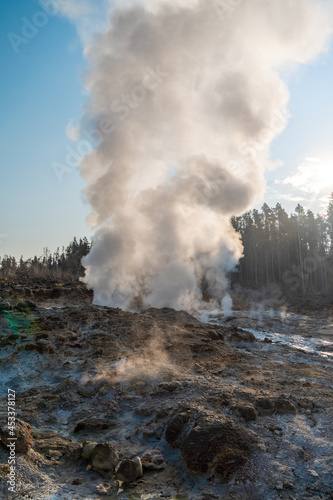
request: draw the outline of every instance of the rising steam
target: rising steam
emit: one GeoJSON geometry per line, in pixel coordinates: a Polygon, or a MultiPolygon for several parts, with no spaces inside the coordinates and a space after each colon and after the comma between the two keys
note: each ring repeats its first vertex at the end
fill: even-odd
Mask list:
{"type": "Polygon", "coordinates": [[[86,185],[85,194],[92,208],[90,222],[96,229],[91,253],[84,259],[87,285],[94,290],[95,303],[128,309],[142,305],[188,309],[201,303],[203,288],[206,296],[219,305],[228,286],[226,273],[234,268],[242,254],[242,245],[230,222],[231,215],[239,215],[261,200],[265,189],[264,168],[269,165],[269,144],[284,129],[288,115],[288,91],[278,72],[313,58],[325,47],[330,29],[327,7],[318,0],[292,0],[280,2],[276,0],[172,0],[113,2],[108,27],[85,51],[89,64],[86,86],[90,94],[80,126],[80,136],[94,143],[95,149],[85,156],[80,166],[86,185]]]}

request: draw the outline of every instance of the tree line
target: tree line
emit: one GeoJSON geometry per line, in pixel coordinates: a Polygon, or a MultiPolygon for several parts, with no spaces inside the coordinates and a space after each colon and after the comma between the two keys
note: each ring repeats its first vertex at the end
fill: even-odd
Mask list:
{"type": "Polygon", "coordinates": [[[81,263],[82,258],[90,252],[91,244],[86,237],[78,239],[74,237],[67,247],[62,247],[61,252],[59,246],[53,254],[46,246],[43,250],[43,255],[39,257],[35,256],[32,258],[24,260],[22,256],[18,261],[15,257],[4,255],[0,260],[0,275],[8,277],[27,278],[40,278],[70,280],[77,280],[84,275],[85,270],[81,263]]]}
{"type": "Polygon", "coordinates": [[[299,203],[293,214],[288,215],[279,202],[273,209],[265,203],[260,210],[252,210],[238,217],[232,217],[232,225],[241,236],[244,248],[244,257],[240,260],[237,271],[232,276],[232,281],[240,283],[244,287],[256,289],[276,283],[283,289],[288,288],[292,291],[306,293],[310,291],[325,293],[333,291],[333,192],[325,215],[316,215],[310,210],[305,211],[299,203]]]}

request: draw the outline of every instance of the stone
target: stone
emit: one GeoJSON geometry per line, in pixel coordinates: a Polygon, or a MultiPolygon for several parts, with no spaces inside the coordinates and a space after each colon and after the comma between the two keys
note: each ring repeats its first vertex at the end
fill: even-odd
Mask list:
{"type": "Polygon", "coordinates": [[[0,437],[3,444],[6,447],[14,442],[15,442],[15,452],[25,454],[30,450],[33,444],[32,430],[29,424],[21,420],[16,420],[16,424],[14,428],[14,436],[12,436],[8,433],[10,432],[6,424],[1,426],[0,433],[0,437]],[[15,441],[10,440],[13,437],[17,437],[15,441]]]}
{"type": "Polygon", "coordinates": [[[242,405],[237,407],[237,410],[240,416],[247,422],[251,421],[255,421],[257,418],[257,412],[255,408],[251,405],[242,405]]]}
{"type": "Polygon", "coordinates": [[[181,435],[190,419],[190,415],[188,411],[184,410],[176,414],[168,423],[165,434],[165,438],[168,443],[172,446],[176,447],[181,435]]]}
{"type": "Polygon", "coordinates": [[[264,416],[271,415],[272,415],[275,409],[275,406],[273,402],[269,398],[263,397],[261,397],[256,400],[256,407],[260,415],[264,416]]]}
{"type": "Polygon", "coordinates": [[[69,443],[71,443],[71,440],[60,435],[56,433],[48,433],[38,437],[35,441],[35,449],[42,454],[50,456],[55,452],[60,453],[60,456],[64,454],[66,451],[69,443]]]}
{"type": "Polygon", "coordinates": [[[281,414],[287,414],[291,413],[292,414],[296,414],[297,412],[295,405],[290,401],[287,399],[281,398],[279,398],[274,401],[276,411],[281,414]]]}
{"type": "Polygon", "coordinates": [[[29,312],[29,308],[26,303],[22,302],[19,302],[15,307],[14,305],[14,309],[20,312],[21,312],[25,313],[24,312],[28,313],[29,312]]]}
{"type": "Polygon", "coordinates": [[[154,412],[154,408],[151,407],[146,405],[145,405],[135,408],[135,414],[141,417],[147,417],[151,416],[154,412]]]}
{"type": "Polygon", "coordinates": [[[86,441],[83,443],[82,452],[82,456],[85,460],[89,460],[91,456],[93,450],[98,443],[94,442],[86,441]]]}
{"type": "Polygon", "coordinates": [[[218,462],[215,471],[223,477],[227,477],[231,474],[236,470],[245,465],[248,459],[246,455],[236,448],[231,450],[227,450],[224,454],[218,456],[218,462]]]}
{"type": "Polygon", "coordinates": [[[166,467],[166,463],[165,459],[159,450],[152,450],[150,451],[146,451],[141,457],[141,462],[144,468],[151,470],[160,470],[166,467]]]}
{"type": "Polygon", "coordinates": [[[213,475],[216,472],[224,477],[227,477],[247,462],[252,445],[256,438],[255,433],[250,433],[244,428],[235,424],[233,420],[222,415],[217,416],[215,413],[203,410],[197,411],[193,410],[192,412],[184,412],[177,414],[170,420],[167,427],[166,438],[170,444],[179,448],[184,462],[189,471],[200,474],[208,472],[213,475]]]}
{"type": "Polygon", "coordinates": [[[83,397],[87,398],[91,398],[96,393],[97,389],[98,388],[94,385],[88,385],[87,383],[87,385],[78,389],[78,394],[83,397]]]}
{"type": "Polygon", "coordinates": [[[234,342],[240,342],[251,343],[255,341],[256,340],[255,336],[251,332],[247,331],[238,330],[238,331],[231,333],[231,335],[229,337],[229,341],[234,342]]]}
{"type": "Polygon", "coordinates": [[[318,479],[320,476],[315,470],[309,469],[308,468],[307,472],[310,477],[316,479],[318,479]]]}
{"type": "MultiPolygon", "coordinates": [[[[37,305],[33,302],[29,300],[26,300],[25,303],[27,307],[31,310],[35,310],[37,309],[37,305]]],[[[30,289],[26,289],[25,292],[27,296],[32,296],[32,291],[30,289]]]]}
{"type": "Polygon", "coordinates": [[[107,482],[103,482],[95,487],[95,493],[99,495],[108,496],[113,494],[115,497],[116,499],[117,497],[117,490],[115,487],[115,485],[111,485],[113,484],[107,482]]]}
{"type": "Polygon", "coordinates": [[[117,453],[113,444],[108,442],[106,442],[101,444],[97,444],[94,448],[91,454],[91,463],[94,468],[99,469],[110,471],[114,471],[116,466],[119,461],[119,457],[117,453]]]}
{"type": "Polygon", "coordinates": [[[79,485],[83,483],[83,480],[81,478],[77,478],[72,481],[72,485],[79,485]]]}
{"type": "Polygon", "coordinates": [[[66,455],[78,458],[82,455],[82,445],[78,443],[70,442],[66,445],[65,454],[66,455]]]}
{"type": "Polygon", "coordinates": [[[177,381],[174,381],[170,382],[163,382],[158,384],[158,387],[157,392],[169,392],[171,393],[177,391],[177,389],[181,389],[181,383],[177,381]]]}
{"type": "Polygon", "coordinates": [[[134,481],[143,475],[142,463],[139,457],[136,457],[132,459],[125,459],[121,462],[119,467],[115,475],[116,479],[123,482],[130,483],[134,481]]]}

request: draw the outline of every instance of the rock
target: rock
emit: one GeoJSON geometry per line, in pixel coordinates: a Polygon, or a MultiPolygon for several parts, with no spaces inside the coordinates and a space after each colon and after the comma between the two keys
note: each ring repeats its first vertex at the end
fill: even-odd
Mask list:
{"type": "MultiPolygon", "coordinates": [[[[147,440],[145,439],[155,438],[160,436],[161,427],[160,426],[153,423],[147,423],[142,429],[141,436],[142,434],[142,439],[147,440]]],[[[141,431],[140,430],[142,426],[140,426],[140,429],[137,430],[141,431]]]]}
{"type": "Polygon", "coordinates": [[[81,478],[77,478],[72,481],[72,485],[79,485],[83,483],[83,480],[81,478]]]}
{"type": "Polygon", "coordinates": [[[235,471],[241,467],[246,464],[247,460],[248,459],[246,455],[236,448],[232,450],[227,450],[225,454],[218,456],[218,462],[215,471],[223,477],[227,477],[235,471]]]}
{"type": "Polygon", "coordinates": [[[69,442],[66,447],[65,454],[66,455],[78,458],[82,455],[82,445],[78,443],[70,442],[69,442]]]}
{"type": "Polygon", "coordinates": [[[296,414],[297,412],[295,405],[290,401],[288,399],[280,398],[279,398],[274,401],[276,411],[281,414],[287,414],[289,413],[296,414]]]}
{"type": "Polygon", "coordinates": [[[14,309],[20,312],[21,312],[25,313],[24,312],[28,313],[29,312],[29,308],[26,303],[22,302],[19,302],[15,307],[14,305],[14,309]]]}
{"type": "Polygon", "coordinates": [[[56,433],[48,433],[38,437],[35,441],[35,449],[42,454],[49,456],[53,455],[53,451],[54,452],[60,453],[60,457],[66,452],[68,445],[71,441],[70,439],[62,437],[62,436],[56,433]]]}
{"type": "Polygon", "coordinates": [[[158,384],[158,388],[156,392],[174,392],[182,387],[181,383],[177,381],[172,381],[174,382],[163,382],[158,384]]]}
{"type": "Polygon", "coordinates": [[[186,426],[190,419],[190,413],[186,410],[185,410],[178,413],[173,417],[171,419],[168,423],[165,434],[165,438],[168,443],[172,446],[176,447],[186,426]]]}
{"type": "Polygon", "coordinates": [[[229,341],[234,342],[246,342],[244,343],[254,342],[256,339],[254,335],[251,332],[239,330],[238,331],[231,333],[231,335],[229,337],[229,341]]]}
{"type": "Polygon", "coordinates": [[[78,389],[78,394],[83,397],[88,398],[92,397],[95,393],[96,393],[97,389],[96,385],[87,384],[87,385],[78,389]]]}
{"type": "Polygon", "coordinates": [[[109,428],[110,426],[115,425],[115,421],[102,419],[95,417],[90,417],[92,418],[85,419],[77,423],[74,429],[74,433],[76,433],[82,430],[105,430],[109,428]]]}
{"type": "MultiPolygon", "coordinates": [[[[28,308],[28,309],[32,310],[36,310],[37,309],[37,305],[33,302],[29,300],[26,300],[25,303],[28,308]]],[[[28,296],[32,296],[32,291],[30,289],[26,289],[25,292],[26,295],[28,296]]]]}
{"type": "Polygon", "coordinates": [[[261,397],[256,400],[256,407],[260,415],[264,416],[271,415],[272,415],[275,409],[275,405],[274,404],[269,398],[261,397]]]}
{"type": "Polygon", "coordinates": [[[119,460],[119,457],[115,449],[114,445],[108,442],[106,442],[101,444],[97,444],[94,448],[91,454],[91,463],[94,468],[105,470],[109,470],[114,471],[117,464],[119,460]]]}
{"type": "Polygon", "coordinates": [[[1,426],[0,433],[0,437],[4,446],[6,447],[14,442],[15,444],[15,452],[25,454],[29,451],[33,444],[32,431],[31,426],[27,423],[20,420],[16,420],[16,424],[14,428],[14,436],[12,436],[8,433],[10,432],[6,423],[6,425],[1,426]],[[17,437],[16,441],[11,440],[12,437],[17,437]]]}
{"type": "Polygon", "coordinates": [[[53,460],[57,460],[62,457],[62,452],[58,451],[49,451],[47,454],[49,459],[53,460]]]}
{"type": "Polygon", "coordinates": [[[89,460],[91,457],[92,452],[95,447],[98,443],[94,442],[86,441],[83,443],[82,452],[82,457],[87,460],[89,460]]]}
{"type": "Polygon", "coordinates": [[[316,479],[318,479],[320,476],[315,470],[309,469],[308,468],[307,472],[310,477],[316,479]]]}
{"type": "Polygon", "coordinates": [[[137,478],[142,477],[143,473],[141,461],[139,457],[135,457],[134,459],[126,459],[121,462],[115,476],[117,480],[127,483],[134,482],[137,478]]]}
{"type": "Polygon", "coordinates": [[[111,485],[113,484],[107,482],[103,482],[95,487],[95,493],[97,493],[99,495],[109,495],[107,496],[114,494],[116,499],[117,497],[117,490],[115,487],[115,485],[111,485]]]}
{"type": "Polygon", "coordinates": [[[5,302],[1,302],[3,303],[0,303],[0,313],[12,310],[13,309],[11,305],[5,302]]]}
{"type": "Polygon", "coordinates": [[[150,451],[146,451],[141,457],[141,462],[143,467],[150,470],[160,470],[164,468],[165,468],[166,464],[165,458],[164,458],[159,450],[152,450],[150,451]]]}
{"type": "Polygon", "coordinates": [[[257,418],[257,412],[255,408],[253,406],[249,405],[242,405],[237,407],[237,410],[240,416],[247,422],[251,421],[255,421],[257,418]]]}
{"type": "Polygon", "coordinates": [[[231,419],[222,415],[218,416],[212,412],[202,410],[198,413],[195,411],[178,414],[171,419],[167,427],[166,438],[169,443],[179,448],[186,467],[191,471],[199,474],[209,472],[214,475],[215,471],[225,478],[247,462],[252,443],[256,438],[255,433],[249,433],[246,429],[236,425],[231,419]]]}
{"type": "Polygon", "coordinates": [[[147,417],[151,416],[154,412],[155,410],[153,407],[145,405],[143,405],[136,408],[135,409],[135,414],[141,417],[147,417]]]}

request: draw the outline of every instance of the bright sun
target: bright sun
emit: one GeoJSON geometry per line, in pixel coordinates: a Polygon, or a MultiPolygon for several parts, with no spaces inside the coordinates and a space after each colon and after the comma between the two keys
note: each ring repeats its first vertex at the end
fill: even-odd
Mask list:
{"type": "Polygon", "coordinates": [[[277,183],[288,184],[295,188],[307,193],[319,194],[323,191],[329,190],[329,192],[333,191],[333,162],[325,162],[318,158],[307,157],[302,164],[298,166],[297,171],[283,180],[277,183]]]}

